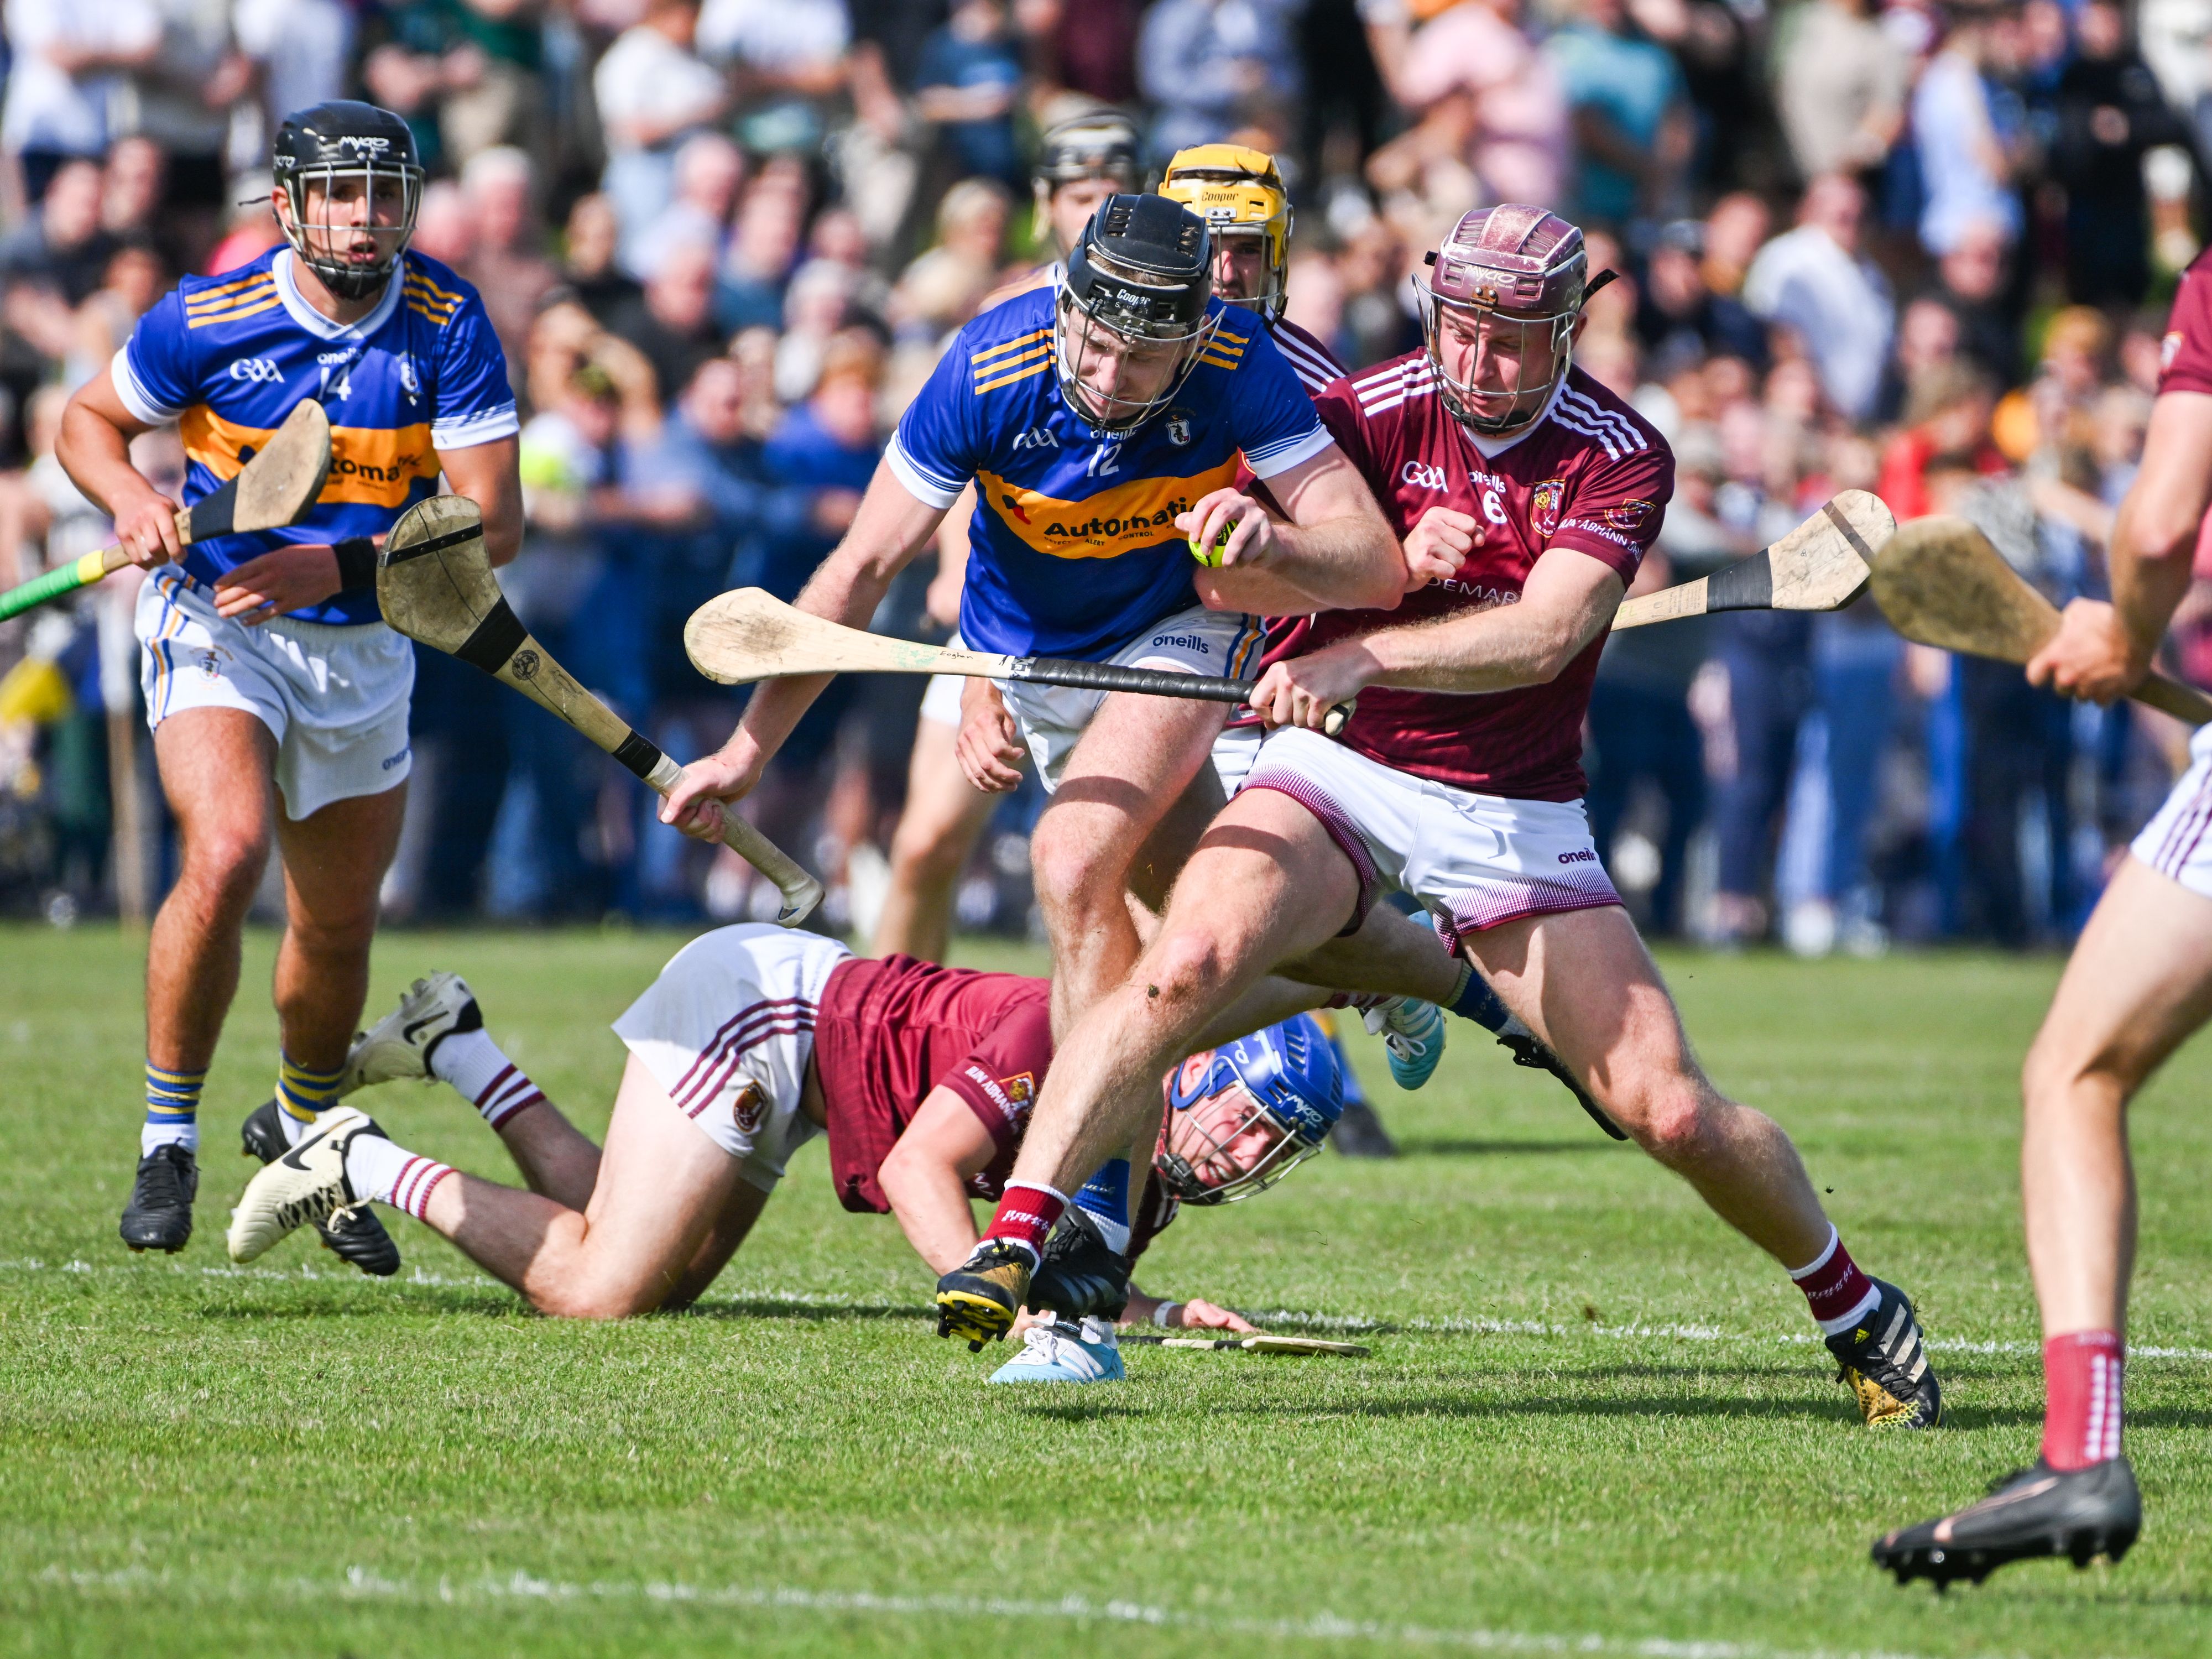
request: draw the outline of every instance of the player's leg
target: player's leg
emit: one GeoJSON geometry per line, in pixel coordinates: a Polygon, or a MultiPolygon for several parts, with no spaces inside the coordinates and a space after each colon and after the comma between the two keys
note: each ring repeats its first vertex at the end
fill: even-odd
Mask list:
{"type": "Polygon", "coordinates": [[[906,803],[891,842],[890,884],[871,950],[878,957],[902,952],[932,961],[943,961],[949,943],[950,925],[957,881],[1000,798],[977,790],[963,774],[953,751],[958,729],[957,697],[951,725],[931,717],[926,697],[923,717],[918,723],[909,768],[906,803]]]}
{"type": "Polygon", "coordinates": [[[132,1249],[181,1250],[189,1237],[197,1177],[198,1100],[239,979],[242,926],[266,865],[276,742],[266,724],[253,713],[231,707],[194,707],[172,713],[155,728],[154,749],[164,793],[179,826],[179,877],[155,916],[149,940],[145,987],[147,1106],[137,1176],[120,1225],[123,1239],[132,1249]]]}
{"type": "Polygon", "coordinates": [[[2124,1557],[2140,1527],[2141,1503],[2123,1446],[2125,1311],[2136,1241],[2136,1190],[2127,1139],[2126,1109],[2134,1093],[2179,1044],[2212,1017],[2212,898],[2144,862],[2145,843],[2173,812],[2171,801],[2119,868],[2082,933],[2023,1069],[2022,1188],[2027,1246],[2041,1316],[2046,1404],[2039,1458],[1981,1504],[1887,1535],[1875,1545],[1874,1559],[1899,1578],[1980,1577],[2010,1560],[2064,1554],[2082,1564],[2098,1553],[2124,1557]]]}
{"type": "Polygon", "coordinates": [[[740,1162],[681,1114],[643,1063],[632,1057],[618,1093],[598,1182],[582,1212],[539,1194],[482,1181],[398,1146],[353,1108],[329,1111],[285,1159],[265,1168],[249,1186],[233,1219],[232,1253],[250,1261],[282,1237],[302,1216],[372,1201],[390,1203],[417,1217],[548,1315],[586,1318],[619,1318],[659,1307],[677,1287],[711,1235],[721,1231],[732,1249],[767,1197],[754,1188],[750,1202],[738,1203],[740,1162]]]}
{"type": "Polygon", "coordinates": [[[1053,1003],[1054,1032],[1062,1032],[1128,972],[1140,946],[1124,895],[1133,892],[1156,910],[1220,801],[1219,783],[1206,762],[1226,715],[1223,706],[1115,694],[1103,700],[1061,771],[1053,796],[1031,838],[1032,871],[1054,956],[1053,1003]]]}
{"type": "Polygon", "coordinates": [[[1352,918],[1364,899],[1362,879],[1316,816],[1273,791],[1247,791],[1220,813],[1189,860],[1162,927],[1125,980],[1106,991],[1060,1039],[1002,1200],[975,1254],[939,1282],[940,1333],[963,1336],[976,1346],[1010,1328],[1043,1247],[1069,1198],[1101,1165],[1158,1125],[1161,1076],[1191,1049],[1221,1008],[1259,981],[1273,963],[1309,951],[1352,918]]]}
{"type": "Polygon", "coordinates": [[[389,790],[331,801],[301,820],[279,816],[276,830],[285,878],[287,927],[277,952],[273,990],[285,1058],[301,1069],[337,1082],[364,1008],[381,879],[398,846],[406,795],[405,783],[389,790]]]}
{"type": "Polygon", "coordinates": [[[1689,1182],[1718,1215],[1777,1261],[1797,1285],[1869,1425],[1929,1427],[1941,1419],[1941,1394],[1909,1301],[1900,1291],[1860,1271],[1826,1217],[1791,1140],[1774,1120],[1718,1092],[1692,1054],[1676,1007],[1625,909],[1610,904],[1528,917],[1462,934],[1462,945],[1512,1007],[1577,1075],[1605,1112],[1654,1158],[1689,1182]]]}

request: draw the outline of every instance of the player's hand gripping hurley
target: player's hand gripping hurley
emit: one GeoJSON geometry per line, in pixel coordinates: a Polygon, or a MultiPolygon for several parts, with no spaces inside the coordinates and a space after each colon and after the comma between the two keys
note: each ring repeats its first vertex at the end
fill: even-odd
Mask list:
{"type": "MultiPolygon", "coordinates": [[[[568,675],[526,629],[504,598],[483,546],[481,510],[467,497],[448,495],[428,498],[410,509],[392,529],[379,561],[376,591],[385,618],[398,631],[489,672],[574,727],[665,797],[678,780],[683,769],[568,675]]],[[[823,896],[820,884],[726,805],[722,810],[721,839],[780,889],[784,903],[776,921],[793,927],[810,914],[823,896]]]]}
{"type": "MultiPolygon", "coordinates": [[[[321,404],[309,398],[298,403],[261,450],[247,460],[236,476],[175,517],[178,538],[185,546],[220,536],[283,527],[296,522],[314,504],[327,478],[332,459],[329,422],[321,404]]],[[[89,554],[0,594],[0,622],[100,580],[131,561],[119,544],[89,554]]]]}
{"type": "MultiPolygon", "coordinates": [[[[1920,644],[2024,665],[2060,629],[2059,611],[2012,568],[1982,531],[1963,519],[1939,516],[1914,520],[1899,530],[1875,557],[1872,583],[1875,603],[1899,634],[1920,644]]],[[[2128,693],[2129,696],[2196,726],[2212,723],[2212,697],[2153,672],[2128,693]]]]}
{"type": "MultiPolygon", "coordinates": [[[[799,611],[757,588],[742,588],[719,595],[697,609],[687,623],[684,636],[688,655],[702,675],[723,684],[734,684],[784,677],[849,672],[938,673],[1242,704],[1252,688],[1245,682],[1072,659],[1003,655],[927,645],[864,632],[799,611]]],[[[1330,709],[1322,729],[1332,737],[1340,732],[1354,706],[1347,702],[1330,709]]]]}

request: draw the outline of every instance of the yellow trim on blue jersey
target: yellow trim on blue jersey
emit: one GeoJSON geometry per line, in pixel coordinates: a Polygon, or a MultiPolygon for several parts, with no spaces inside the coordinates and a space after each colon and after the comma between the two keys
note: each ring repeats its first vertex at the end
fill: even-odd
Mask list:
{"type": "Polygon", "coordinates": [[[200,290],[185,296],[184,302],[186,311],[198,311],[220,307],[228,299],[257,284],[274,283],[271,272],[262,270],[234,281],[200,290]]]}
{"type": "MultiPolygon", "coordinates": [[[[1051,331],[1049,328],[1041,328],[971,356],[971,363],[980,365],[987,364],[990,360],[1048,337],[1051,331]]],[[[981,369],[978,373],[988,373],[989,369],[981,369]]]]}
{"type": "Polygon", "coordinates": [[[261,313],[281,304],[281,296],[271,285],[268,289],[252,292],[241,297],[241,302],[228,309],[189,314],[187,323],[188,329],[197,329],[216,323],[236,320],[261,313]]]}
{"type": "Polygon", "coordinates": [[[1197,360],[1198,363],[1234,372],[1240,365],[1237,360],[1224,358],[1206,352],[1201,353],[1197,360]]]}
{"type": "Polygon", "coordinates": [[[1009,362],[1025,362],[1029,365],[975,385],[975,391],[979,395],[1045,372],[1050,366],[1051,347],[1044,346],[1036,349],[1022,358],[1009,360],[1009,362]]]}
{"type": "MultiPolygon", "coordinates": [[[[374,505],[398,510],[409,504],[415,478],[436,479],[441,469],[427,422],[395,428],[332,426],[332,469],[316,502],[374,505]]],[[[204,466],[219,480],[227,480],[240,471],[240,449],[250,446],[258,452],[270,438],[271,431],[228,422],[203,404],[186,410],[179,419],[179,434],[189,459],[204,466]]]]}
{"type": "Polygon", "coordinates": [[[979,497],[1012,535],[1038,553],[1061,559],[1109,558],[1158,548],[1179,538],[1173,520],[1206,494],[1233,484],[1238,471],[1238,457],[1232,455],[1218,465],[1188,477],[1136,479],[1077,501],[1063,500],[1012,483],[991,471],[978,471],[975,478],[979,497]]]}
{"type": "Polygon", "coordinates": [[[410,264],[406,270],[404,281],[410,284],[418,284],[438,300],[457,306],[463,302],[465,296],[458,292],[443,289],[418,268],[410,264]]]}
{"type": "Polygon", "coordinates": [[[1215,339],[1227,341],[1240,348],[1249,342],[1250,336],[1239,336],[1231,332],[1226,326],[1217,324],[1214,334],[1215,339]]]}

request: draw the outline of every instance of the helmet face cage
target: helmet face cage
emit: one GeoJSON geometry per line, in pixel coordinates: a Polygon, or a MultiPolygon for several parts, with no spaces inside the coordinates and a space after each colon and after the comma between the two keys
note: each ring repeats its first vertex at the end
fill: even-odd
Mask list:
{"type": "Polygon", "coordinates": [[[1209,308],[1212,258],[1211,237],[1202,222],[1158,198],[1121,194],[1103,204],[1071,254],[1054,313],[1052,343],[1060,390],[1071,410],[1098,432],[1127,432],[1172,404],[1217,325],[1209,308]],[[1128,343],[1157,343],[1180,348],[1157,392],[1139,399],[1100,391],[1085,382],[1085,373],[1100,356],[1091,337],[1095,327],[1128,343]],[[1137,225],[1143,203],[1155,203],[1175,217],[1172,225],[1137,225]],[[1173,234],[1175,246],[1152,239],[1164,230],[1173,234]],[[1074,322],[1079,313],[1090,326],[1074,322]]]}
{"type": "Polygon", "coordinates": [[[410,131],[398,116],[371,105],[337,100],[289,116],[279,129],[272,158],[275,178],[285,205],[278,218],[294,252],[333,294],[357,301],[374,295],[388,283],[414,231],[424,179],[410,131]],[[364,234],[374,245],[374,258],[356,261],[348,253],[364,234]]]}
{"type": "Polygon", "coordinates": [[[1218,264],[1215,276],[1216,294],[1224,302],[1254,310],[1271,324],[1280,317],[1286,301],[1287,258],[1294,215],[1279,171],[1272,156],[1239,145],[1210,144],[1180,151],[1170,162],[1158,193],[1182,204],[1207,222],[1219,250],[1225,252],[1234,240],[1255,236],[1262,240],[1265,273],[1261,290],[1252,295],[1232,295],[1223,286],[1218,264]]]}
{"type": "Polygon", "coordinates": [[[1484,435],[1504,435],[1528,425],[1540,415],[1571,366],[1573,338],[1580,307],[1547,316],[1526,318],[1507,314],[1492,307],[1447,299],[1415,277],[1425,344],[1441,398],[1459,421],[1484,435]],[[1478,319],[1478,326],[1492,331],[1493,338],[1504,338],[1509,331],[1516,331],[1513,384],[1508,387],[1480,390],[1447,372],[1442,351],[1441,328],[1446,309],[1478,319]],[[1525,385],[1530,346],[1540,337],[1548,342],[1551,371],[1540,385],[1525,385]],[[1478,400],[1494,404],[1507,400],[1504,415],[1481,414],[1478,400]]]}
{"type": "Polygon", "coordinates": [[[1243,1085],[1226,1055],[1216,1051],[1194,1055],[1170,1074],[1166,1085],[1168,1109],[1154,1162],[1155,1170],[1171,1195],[1193,1206],[1213,1206],[1246,1200],[1277,1182],[1318,1150],[1319,1140],[1309,1142],[1243,1085]],[[1271,1141],[1260,1157],[1248,1164],[1234,1148],[1255,1128],[1269,1132],[1271,1141]],[[1234,1166],[1236,1173],[1224,1179],[1200,1173],[1212,1164],[1234,1166]],[[1225,1098],[1234,1103],[1227,1112],[1211,1109],[1225,1098]]]}

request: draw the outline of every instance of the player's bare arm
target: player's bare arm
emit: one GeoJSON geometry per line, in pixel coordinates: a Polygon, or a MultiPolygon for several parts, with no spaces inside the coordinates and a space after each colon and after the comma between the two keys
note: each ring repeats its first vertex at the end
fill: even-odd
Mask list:
{"type": "MultiPolygon", "coordinates": [[[[848,626],[865,627],[898,573],[930,544],[946,509],[918,501],[886,465],[879,465],[848,533],[799,595],[797,608],[848,626]]],[[[707,803],[741,800],[757,782],[763,769],[830,680],[827,675],[769,679],[756,688],[736,731],[720,750],[690,764],[660,807],[661,821],[710,842],[719,838],[720,812],[707,803]]]]}
{"type": "Polygon", "coordinates": [[[2107,555],[2112,597],[2111,603],[2076,599],[2065,608],[2059,633],[2026,665],[2029,680],[2071,696],[2108,704],[2138,684],[2148,672],[2176,608],[2188,587],[2198,532],[2212,496],[2212,394],[2169,390],[2153,406],[2141,470],[2119,509],[2107,555]]]}
{"type": "Polygon", "coordinates": [[[1605,626],[1626,592],[1618,574],[1600,561],[1571,548],[1553,548],[1535,562],[1517,603],[1477,611],[1452,612],[1426,623],[1382,629],[1270,666],[1249,701],[1271,723],[1319,728],[1331,708],[1371,685],[1458,693],[1494,692],[1550,683],[1578,656],[1605,626]]]}
{"type": "Polygon", "coordinates": [[[73,393],[62,414],[55,455],[79,490],[112,520],[117,538],[137,566],[149,569],[181,557],[183,548],[173,521],[179,505],[155,488],[132,465],[129,453],[130,441],[154,427],[133,416],[113,389],[112,369],[105,368],[73,393]]]}
{"type": "Polygon", "coordinates": [[[1200,599],[1211,609],[1285,615],[1322,608],[1390,609],[1407,587],[1406,565],[1395,537],[1360,473],[1334,443],[1320,453],[1267,481],[1267,488],[1288,517],[1278,518],[1251,495],[1230,489],[1211,492],[1175,521],[1196,547],[1212,547],[1226,536],[1218,568],[1201,568],[1194,580],[1200,599]]]}

